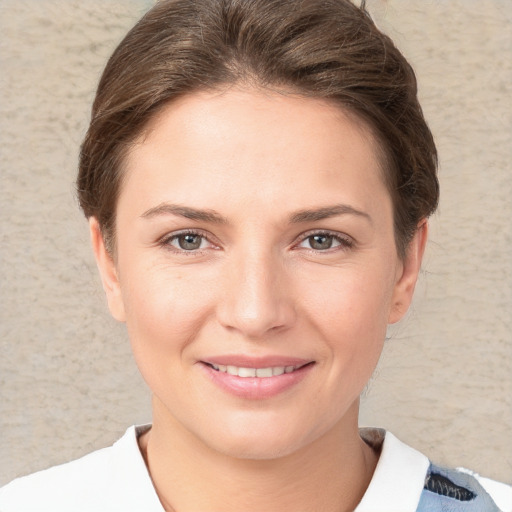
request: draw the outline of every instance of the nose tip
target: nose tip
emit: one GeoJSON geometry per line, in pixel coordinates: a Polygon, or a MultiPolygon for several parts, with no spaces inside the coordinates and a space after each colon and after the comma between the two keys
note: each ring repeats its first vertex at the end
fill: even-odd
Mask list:
{"type": "Polygon", "coordinates": [[[295,320],[295,312],[292,298],[287,286],[285,276],[274,267],[260,261],[252,264],[246,263],[242,266],[230,272],[223,299],[218,310],[219,321],[226,328],[238,331],[246,337],[254,339],[289,328],[295,320]]]}

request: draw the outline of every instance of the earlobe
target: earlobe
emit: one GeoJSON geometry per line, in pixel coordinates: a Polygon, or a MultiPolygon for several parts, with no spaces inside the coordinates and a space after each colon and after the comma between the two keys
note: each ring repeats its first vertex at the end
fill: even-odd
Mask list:
{"type": "Polygon", "coordinates": [[[388,323],[391,324],[398,322],[405,314],[411,304],[415,287],[421,267],[422,260],[425,249],[428,236],[428,223],[426,219],[422,219],[418,224],[414,237],[410,242],[404,259],[401,266],[401,270],[396,282],[393,295],[391,310],[389,316],[388,323]]]}
{"type": "Polygon", "coordinates": [[[102,283],[106,296],[110,312],[115,319],[121,322],[125,322],[125,316],[124,305],[117,270],[111,254],[107,251],[98,221],[94,216],[89,219],[90,234],[92,246],[102,283]]]}

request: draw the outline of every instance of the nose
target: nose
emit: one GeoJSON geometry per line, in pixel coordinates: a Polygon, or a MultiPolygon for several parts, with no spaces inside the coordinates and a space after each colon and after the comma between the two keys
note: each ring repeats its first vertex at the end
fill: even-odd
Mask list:
{"type": "Polygon", "coordinates": [[[290,327],[294,322],[296,317],[293,297],[283,264],[270,255],[246,254],[231,262],[225,276],[223,297],[219,303],[217,313],[219,322],[226,328],[237,331],[245,337],[253,339],[261,339],[272,333],[280,332],[290,327]]]}

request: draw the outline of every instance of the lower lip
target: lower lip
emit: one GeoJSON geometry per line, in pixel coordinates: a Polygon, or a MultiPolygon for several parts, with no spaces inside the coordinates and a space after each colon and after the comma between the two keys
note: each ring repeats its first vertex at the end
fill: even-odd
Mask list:
{"type": "Polygon", "coordinates": [[[312,369],[315,364],[308,364],[290,373],[286,373],[270,377],[240,377],[216,370],[206,364],[202,363],[200,365],[207,374],[210,379],[223,390],[231,394],[241,398],[253,400],[261,400],[270,398],[282,393],[300,383],[308,374],[312,369]]]}

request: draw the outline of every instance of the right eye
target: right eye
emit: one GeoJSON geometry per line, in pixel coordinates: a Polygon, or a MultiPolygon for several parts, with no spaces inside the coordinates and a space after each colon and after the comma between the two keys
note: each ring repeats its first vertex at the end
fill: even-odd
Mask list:
{"type": "Polygon", "coordinates": [[[160,243],[163,247],[172,249],[174,251],[180,253],[187,253],[192,254],[201,252],[206,249],[216,247],[207,238],[206,236],[200,233],[192,231],[183,232],[171,234],[163,238],[160,243]]]}
{"type": "Polygon", "coordinates": [[[190,251],[197,250],[203,248],[206,241],[201,235],[190,233],[186,233],[188,234],[183,234],[172,237],[172,239],[168,242],[175,247],[186,251],[190,251]]]}

